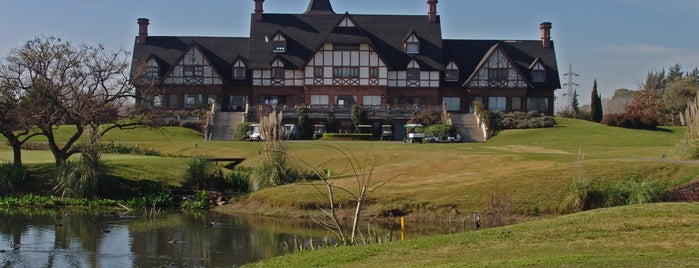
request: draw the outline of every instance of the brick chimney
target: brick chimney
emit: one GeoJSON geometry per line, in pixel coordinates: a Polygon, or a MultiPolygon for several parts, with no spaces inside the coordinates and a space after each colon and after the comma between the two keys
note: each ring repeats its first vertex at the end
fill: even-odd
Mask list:
{"type": "Polygon", "coordinates": [[[148,31],[149,19],[145,18],[139,18],[138,17],[137,22],[139,26],[139,31],[136,42],[139,43],[145,43],[148,35],[148,31]]]}
{"type": "Polygon", "coordinates": [[[427,1],[428,7],[428,18],[429,22],[437,22],[437,6],[438,0],[429,0],[427,1]]]}
{"type": "Polygon", "coordinates": [[[254,0],[255,4],[254,17],[253,15],[254,20],[258,20],[258,21],[262,19],[263,10],[263,6],[264,0],[254,0]]]}
{"type": "Polygon", "coordinates": [[[552,22],[544,22],[540,24],[541,36],[542,44],[544,48],[547,48],[551,47],[551,38],[550,34],[552,26],[552,22]]]}

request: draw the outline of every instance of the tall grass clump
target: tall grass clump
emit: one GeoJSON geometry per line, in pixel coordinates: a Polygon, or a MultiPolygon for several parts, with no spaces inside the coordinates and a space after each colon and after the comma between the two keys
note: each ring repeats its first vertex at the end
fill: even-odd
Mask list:
{"type": "Polygon", "coordinates": [[[651,181],[647,180],[636,179],[627,183],[626,188],[628,193],[628,197],[627,204],[642,204],[656,202],[658,201],[660,196],[660,192],[659,188],[657,184],[651,181]]]}
{"type": "Polygon", "coordinates": [[[57,183],[53,190],[63,197],[86,198],[96,198],[99,194],[99,186],[107,171],[106,166],[102,163],[98,149],[93,146],[87,146],[82,150],[80,159],[76,161],[67,161],[58,167],[56,179],[57,183]]]}
{"type": "Polygon", "coordinates": [[[18,167],[11,163],[7,162],[0,165],[0,194],[4,195],[16,193],[16,191],[20,189],[23,183],[28,176],[29,173],[25,166],[18,167]]]}
{"type": "Polygon", "coordinates": [[[225,179],[230,188],[233,192],[242,193],[246,193],[250,191],[250,180],[251,174],[253,170],[252,168],[242,167],[236,167],[233,171],[228,174],[225,179]]]}
{"type": "Polygon", "coordinates": [[[193,157],[188,161],[187,166],[184,172],[183,177],[184,181],[183,183],[183,187],[191,188],[194,190],[203,190],[206,186],[212,173],[214,172],[214,168],[210,160],[206,157],[197,155],[193,157]]]}
{"type": "Polygon", "coordinates": [[[273,111],[269,114],[262,117],[260,121],[261,129],[261,134],[263,138],[263,155],[261,163],[256,169],[254,173],[254,188],[258,188],[273,187],[295,182],[301,179],[303,173],[293,168],[288,158],[288,153],[282,142],[283,129],[282,126],[282,113],[273,111]]]}
{"type": "Polygon", "coordinates": [[[593,190],[591,180],[585,176],[583,167],[584,155],[581,147],[579,148],[577,156],[574,160],[574,170],[575,174],[572,182],[566,191],[565,197],[561,205],[561,209],[565,212],[578,212],[584,209],[592,191],[593,190]]]}
{"type": "Polygon", "coordinates": [[[695,159],[699,158],[699,98],[695,98],[688,101],[686,111],[685,109],[684,118],[686,127],[685,130],[685,134],[681,141],[675,146],[675,153],[678,158],[689,159],[695,159]]]}

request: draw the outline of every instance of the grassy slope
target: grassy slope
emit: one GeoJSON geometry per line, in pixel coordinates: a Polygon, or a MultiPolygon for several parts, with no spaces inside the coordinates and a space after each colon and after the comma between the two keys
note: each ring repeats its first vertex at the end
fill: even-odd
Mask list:
{"type": "MultiPolygon", "coordinates": [[[[586,160],[584,166],[586,175],[596,182],[627,180],[633,178],[657,180],[664,184],[674,185],[693,179],[699,174],[699,170],[695,164],[677,163],[662,160],[662,155],[670,153],[674,145],[683,134],[677,129],[664,129],[657,131],[643,131],[609,127],[578,120],[558,119],[560,125],[552,129],[510,130],[501,133],[487,143],[479,144],[419,144],[355,142],[340,144],[348,146],[358,155],[365,154],[372,145],[372,153],[378,157],[374,178],[378,181],[401,175],[373,194],[374,205],[366,209],[369,215],[396,208],[407,212],[424,211],[467,213],[483,211],[487,208],[491,194],[511,201],[514,210],[523,214],[539,209],[545,212],[556,212],[565,190],[577,172],[573,167],[573,161],[580,147],[584,152],[586,160]]],[[[270,203],[276,206],[298,208],[316,206],[325,200],[308,185],[298,184],[253,193],[248,199],[270,203]]],[[[331,145],[336,143],[312,143],[290,144],[292,154],[299,155],[317,167],[328,167],[337,174],[352,174],[340,154],[323,149],[322,144],[331,145]]],[[[340,179],[336,183],[350,187],[354,184],[351,179],[340,179]]]]}
{"type": "Polygon", "coordinates": [[[699,261],[699,232],[696,227],[699,223],[699,205],[684,203],[662,203],[595,210],[498,228],[376,245],[334,248],[317,251],[308,251],[279,257],[251,265],[258,267],[452,267],[482,266],[609,267],[682,267],[695,266],[699,261]]]}

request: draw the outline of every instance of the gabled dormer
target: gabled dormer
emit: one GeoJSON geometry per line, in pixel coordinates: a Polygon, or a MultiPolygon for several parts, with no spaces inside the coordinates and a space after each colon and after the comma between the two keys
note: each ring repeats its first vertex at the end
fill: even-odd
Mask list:
{"type": "Polygon", "coordinates": [[[531,73],[531,82],[534,83],[541,83],[546,82],[546,69],[544,65],[542,63],[540,58],[536,58],[529,67],[529,69],[531,73]]]}
{"type": "Polygon", "coordinates": [[[454,61],[450,61],[448,65],[447,65],[445,69],[445,73],[444,77],[446,82],[455,82],[459,80],[459,69],[455,62],[454,61]]]}
{"type": "Polygon", "coordinates": [[[147,60],[146,63],[144,73],[145,71],[145,78],[148,79],[154,79],[152,80],[159,79],[161,76],[161,68],[159,63],[156,57],[151,55],[147,60]]]}
{"type": "Polygon", "coordinates": [[[236,80],[243,80],[247,78],[247,65],[244,60],[244,59],[239,57],[234,63],[232,67],[232,78],[236,80]]]}
{"type": "Polygon", "coordinates": [[[411,31],[406,37],[403,42],[404,44],[404,52],[408,54],[419,54],[420,52],[420,43],[419,39],[417,35],[414,31],[411,31]]]}
{"type": "Polygon", "coordinates": [[[165,84],[193,84],[216,85],[222,84],[221,76],[203,51],[203,49],[195,42],[193,42],[183,55],[177,60],[177,62],[165,79],[165,84]]]}
{"type": "Polygon", "coordinates": [[[278,53],[282,53],[286,52],[287,48],[287,44],[285,35],[281,32],[277,32],[273,37],[271,41],[273,45],[272,52],[278,53]]]}
{"type": "Polygon", "coordinates": [[[349,14],[350,13],[345,13],[345,15],[344,17],[336,27],[337,28],[352,28],[356,27],[356,23],[353,20],[349,14]]]}
{"type": "Polygon", "coordinates": [[[476,68],[476,70],[468,79],[464,84],[465,87],[490,88],[521,88],[532,87],[509,57],[503,48],[498,43],[490,48],[476,68]]]}

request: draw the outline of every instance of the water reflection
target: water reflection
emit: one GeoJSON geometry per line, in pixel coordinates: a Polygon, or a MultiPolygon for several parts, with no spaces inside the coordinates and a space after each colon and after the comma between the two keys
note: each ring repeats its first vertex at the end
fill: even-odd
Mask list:
{"type": "MultiPolygon", "coordinates": [[[[260,217],[235,217],[210,213],[161,213],[155,217],[148,217],[134,213],[113,215],[110,211],[70,210],[55,211],[49,210],[24,209],[0,211],[0,252],[0,265],[4,267],[109,267],[200,266],[231,267],[280,255],[292,251],[301,244],[316,247],[332,243],[335,236],[307,220],[276,219],[260,217]],[[12,243],[18,244],[19,250],[12,249],[12,243]]],[[[459,227],[449,226],[437,229],[433,224],[423,228],[412,226],[408,230],[408,238],[458,231],[459,227]]],[[[368,224],[363,231],[365,235],[371,232],[382,238],[392,233],[395,240],[400,238],[400,227],[396,224],[381,226],[368,224]]]]}

